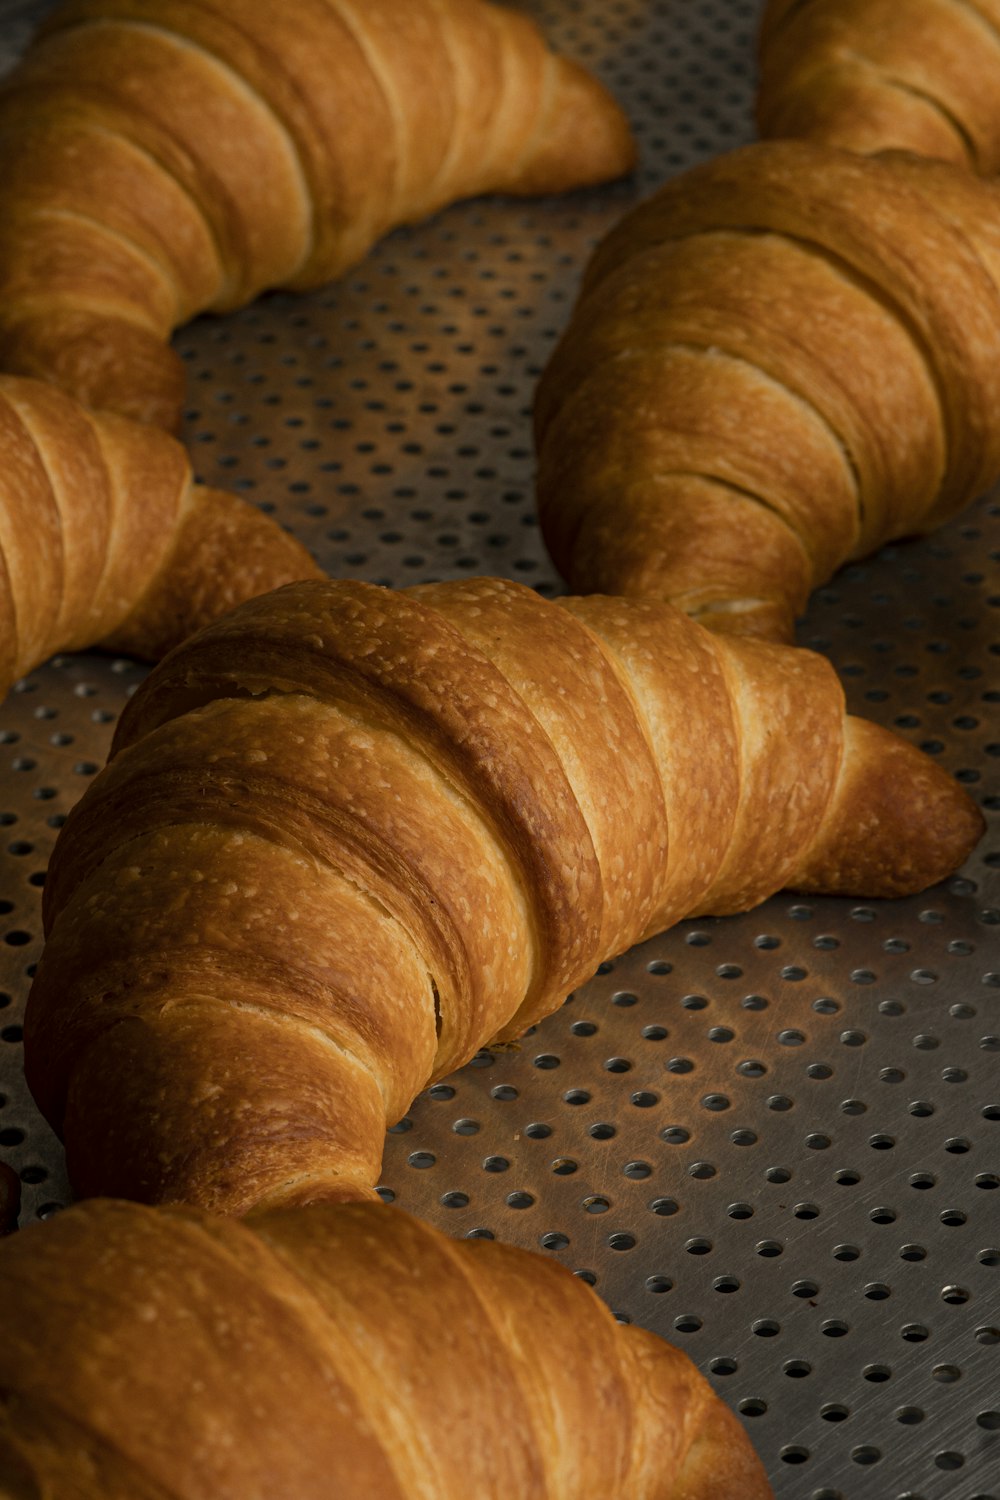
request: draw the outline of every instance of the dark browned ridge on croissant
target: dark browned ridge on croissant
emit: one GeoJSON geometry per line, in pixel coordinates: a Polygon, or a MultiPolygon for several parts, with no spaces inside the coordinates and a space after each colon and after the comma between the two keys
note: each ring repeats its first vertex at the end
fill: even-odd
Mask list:
{"type": "Polygon", "coordinates": [[[199,312],[232,310],[273,286],[303,289],[320,285],[358,262],[388,229],[427,216],[455,199],[484,193],[545,194],[602,181],[630,170],[635,152],[623,114],[602,87],[576,63],[552,55],[535,25],[519,12],[476,0],[70,0],[49,18],[39,39],[0,90],[0,367],[53,380],[90,405],[176,428],[183,400],[182,366],[167,344],[171,331],[199,312]]]}
{"type": "Polygon", "coordinates": [[[306,550],[275,523],[233,495],[194,484],[186,451],[172,437],[116,416],[89,412],[51,385],[0,374],[0,699],[17,679],[55,653],[102,645],[134,655],[156,659],[193,631],[242,600],[291,580],[322,576],[306,550]]]}
{"type": "Polygon", "coordinates": [[[806,651],[715,635],[665,604],[593,597],[552,603],[511,582],[480,580],[395,592],[360,583],[298,583],[242,607],[171,653],[124,709],[110,766],[94,781],[60,833],[44,892],[48,942],[26,1013],[25,1057],[30,1085],[45,1115],[64,1137],[75,1192],[195,1203],[224,1212],[369,1193],[378,1180],[385,1130],[431,1080],[451,1072],[492,1039],[514,1037],[552,1010],[605,959],[687,915],[746,910],[782,887],[877,896],[916,891],[956,868],[982,830],[978,810],[946,772],[889,732],[844,714],[842,691],[829,662],[806,651]]]}
{"type": "Polygon", "coordinates": [[[686,1357],[643,1328],[619,1325],[589,1287],[551,1259],[483,1240],[456,1242],[397,1209],[376,1205],[321,1206],[261,1214],[241,1223],[200,1213],[104,1201],[75,1206],[45,1225],[33,1225],[0,1248],[4,1336],[0,1343],[0,1488],[5,1496],[70,1496],[75,1500],[576,1500],[768,1500],[771,1490],[743,1429],[686,1357]]]}
{"type": "Polygon", "coordinates": [[[932,529],[962,508],[1000,475],[1000,189],[954,167],[900,153],[871,158],[805,142],[767,142],[741,149],[680,176],[622,220],[594,253],[575,313],[541,381],[536,404],[541,521],[554,560],[575,589],[670,599],[714,627],[787,639],[810,591],[848,559],[866,554],[889,539],[932,529]]]}
{"type": "Polygon", "coordinates": [[[868,154],[891,148],[947,160],[990,177],[1000,171],[1000,3],[996,0],[769,0],[764,12],[760,41],[759,129],[763,136],[805,138],[868,154]]]}

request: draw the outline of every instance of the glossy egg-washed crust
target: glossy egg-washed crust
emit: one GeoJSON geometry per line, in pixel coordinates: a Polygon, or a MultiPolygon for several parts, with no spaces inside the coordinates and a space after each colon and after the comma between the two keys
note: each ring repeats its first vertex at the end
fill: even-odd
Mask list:
{"type": "Polygon", "coordinates": [[[454,199],[487,192],[547,194],[615,177],[631,168],[635,149],[619,106],[583,68],[550,52],[535,24],[514,10],[474,0],[71,0],[51,15],[35,45],[0,90],[0,367],[52,380],[92,405],[176,428],[183,400],[183,368],[167,342],[172,330],[199,312],[238,308],[269,287],[316,287],[359,261],[387,229],[432,213],[454,199]]]}
{"type": "Polygon", "coordinates": [[[370,1193],[379,1173],[384,1131],[428,1082],[455,1069],[491,1039],[514,1037],[551,1010],[605,958],[689,914],[742,911],[784,886],[878,896],[918,890],[956,868],[978,836],[982,818],[952,777],[886,731],[844,715],[842,692],[830,664],[808,652],[716,636],[665,604],[594,598],[550,603],[514,583],[482,580],[394,592],[359,583],[299,583],[242,607],[174,652],[145,683],[121,716],[112,763],[92,784],[60,834],[44,892],[48,943],[29,1002],[24,1046],[30,1083],[46,1116],[64,1135],[75,1189],[243,1212],[255,1205],[370,1193]]]}
{"type": "Polygon", "coordinates": [[[899,148],[950,161],[988,176],[1000,172],[1000,3],[996,0],[768,0],[761,23],[758,122],[762,136],[807,138],[867,154],[899,148]]]}
{"type": "Polygon", "coordinates": [[[55,653],[102,645],[133,655],[158,658],[193,631],[244,599],[289,581],[322,576],[306,550],[274,522],[233,495],[193,483],[190,462],[182,446],[167,435],[110,414],[95,414],[43,382],[0,375],[0,699],[17,679],[55,653]]]}
{"type": "Polygon", "coordinates": [[[0,1279],[5,1295],[4,1336],[0,1343],[0,1492],[6,1500],[177,1500],[330,1500],[465,1500],[468,1496],[526,1500],[767,1500],[771,1490],[742,1428],[685,1356],[640,1328],[619,1325],[589,1287],[550,1259],[483,1240],[456,1242],[396,1209],[375,1205],[324,1206],[262,1214],[242,1223],[193,1212],[95,1200],[23,1232],[0,1248],[0,1279]]]}
{"type": "Polygon", "coordinates": [[[536,406],[541,521],[553,558],[575,589],[668,599],[717,628],[788,639],[810,591],[849,558],[866,554],[890,538],[931,529],[952,516],[1000,475],[1000,189],[955,167],[895,152],[871,159],[808,142],[762,142],[683,173],[623,219],[599,246],[587,269],[578,306],[540,382],[536,406]]]}

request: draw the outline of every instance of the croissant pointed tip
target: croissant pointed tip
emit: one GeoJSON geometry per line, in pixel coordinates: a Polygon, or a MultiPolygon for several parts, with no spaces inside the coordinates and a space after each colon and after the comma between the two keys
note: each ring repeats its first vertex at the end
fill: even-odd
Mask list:
{"type": "Polygon", "coordinates": [[[539,132],[534,149],[522,167],[516,191],[527,193],[552,193],[609,182],[633,171],[637,161],[637,146],[625,113],[605,87],[582,66],[564,57],[556,58],[557,80],[545,125],[539,132]]]}
{"type": "Polygon", "coordinates": [[[918,893],[957,871],[984,833],[985,822],[976,804],[948,772],[914,747],[878,725],[852,716],[847,719],[844,763],[836,796],[845,809],[844,817],[828,819],[826,836],[811,850],[805,866],[790,883],[800,889],[888,899],[918,893]]]}

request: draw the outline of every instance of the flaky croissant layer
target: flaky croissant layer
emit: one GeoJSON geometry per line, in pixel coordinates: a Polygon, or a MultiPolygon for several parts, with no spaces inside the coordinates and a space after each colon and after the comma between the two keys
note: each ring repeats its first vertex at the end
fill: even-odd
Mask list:
{"type": "Polygon", "coordinates": [[[769,0],[764,12],[760,43],[761,75],[757,114],[762,136],[806,138],[868,154],[894,148],[949,161],[989,177],[1000,171],[1000,8],[999,0],[804,0],[769,0]]]}
{"type": "Polygon", "coordinates": [[[810,591],[842,564],[896,537],[934,529],[1000,476],[1000,188],[947,165],[896,152],[870,159],[807,142],[766,142],[735,151],[678,177],[626,217],[596,249],[574,315],[540,382],[536,406],[541,522],[553,558],[575,589],[668,599],[715,627],[787,639],[810,591]]]}
{"type": "Polygon", "coordinates": [[[23,1231],[0,1248],[0,1295],[5,1311],[0,1353],[0,1493],[72,1500],[464,1500],[765,1500],[772,1494],[744,1430],[684,1355],[638,1327],[619,1325],[591,1289],[552,1260],[483,1240],[457,1243],[400,1211],[377,1205],[323,1206],[262,1214],[242,1223],[198,1213],[95,1200],[23,1231]]]}
{"type": "Polygon", "coordinates": [[[274,522],[233,495],[194,484],[185,449],[171,437],[110,414],[89,412],[63,393],[43,383],[0,374],[0,699],[16,679],[57,652],[103,645],[131,654],[154,659],[236,603],[288,581],[322,576],[306,550],[274,522]]]}
{"type": "Polygon", "coordinates": [[[385,1130],[429,1081],[455,1069],[491,1039],[515,1036],[554,1008],[606,958],[686,915],[746,910],[782,886],[883,896],[919,889],[954,869],[979,835],[982,819],[962,789],[927,758],[886,731],[846,715],[832,667],[811,653],[712,635],[667,605],[595,597],[552,604],[514,583],[483,580],[391,591],[360,583],[298,583],[240,608],[172,653],[129,703],[119,724],[113,759],[71,815],[58,841],[44,891],[48,945],[29,1001],[24,1049],[30,1084],[47,1118],[63,1133],[76,1192],[187,1202],[238,1213],[263,1204],[369,1193],[378,1179],[385,1130]]]}
{"type": "Polygon", "coordinates": [[[92,405],[175,428],[183,399],[182,367],[166,342],[172,330],[199,312],[240,307],[268,287],[315,287],[357,262],[387,229],[428,215],[454,199],[487,192],[550,193],[604,180],[629,170],[635,153],[624,117],[604,89],[579,66],[551,54],[532,21],[515,11],[474,0],[72,0],[51,15],[38,41],[0,91],[0,367],[50,379],[92,405]]]}

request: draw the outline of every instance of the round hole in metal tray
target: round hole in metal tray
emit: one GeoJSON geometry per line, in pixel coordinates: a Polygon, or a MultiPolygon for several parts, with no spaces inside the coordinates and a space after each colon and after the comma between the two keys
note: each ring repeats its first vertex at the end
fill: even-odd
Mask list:
{"type": "Polygon", "coordinates": [[[768,1403],[761,1397],[748,1397],[741,1400],[738,1404],[738,1409],[743,1416],[750,1417],[764,1416],[768,1410],[768,1403]]]}
{"type": "Polygon", "coordinates": [[[655,1275],[647,1278],[645,1284],[646,1290],[654,1294],[661,1295],[666,1293],[673,1289],[674,1283],[670,1277],[663,1275],[655,1275]]]}
{"type": "Polygon", "coordinates": [[[926,1418],[926,1412],[920,1407],[910,1405],[897,1408],[893,1414],[896,1421],[907,1426],[919,1425],[926,1418]]]}

